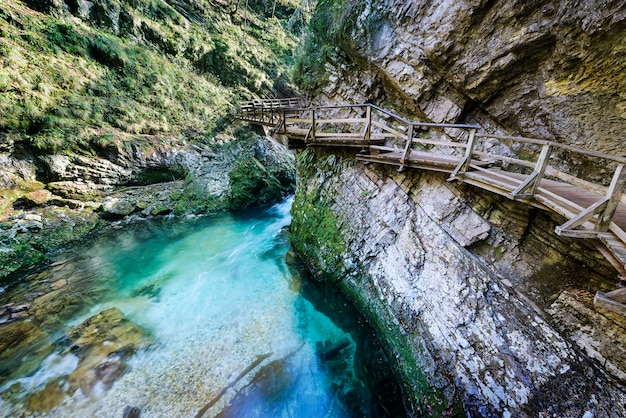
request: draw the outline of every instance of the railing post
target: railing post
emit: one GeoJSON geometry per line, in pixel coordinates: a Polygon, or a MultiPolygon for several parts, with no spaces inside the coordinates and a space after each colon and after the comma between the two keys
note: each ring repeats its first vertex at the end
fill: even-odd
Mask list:
{"type": "Polygon", "coordinates": [[[311,108],[311,134],[310,136],[312,140],[315,140],[315,133],[316,135],[315,128],[316,121],[315,112],[315,108],[311,108]]]}
{"type": "Polygon", "coordinates": [[[509,195],[512,199],[519,198],[533,198],[545,173],[546,168],[551,154],[552,148],[551,142],[543,145],[540,155],[536,164],[533,173],[509,195]],[[527,193],[523,192],[527,190],[527,193]]]}
{"type": "Polygon", "coordinates": [[[409,124],[407,134],[407,140],[402,156],[400,160],[400,166],[398,170],[400,172],[404,170],[404,164],[405,166],[406,159],[410,157],[410,153],[412,146],[413,130],[414,128],[412,124],[409,124]]]}
{"type": "Polygon", "coordinates": [[[608,201],[606,207],[603,212],[600,213],[598,217],[598,221],[595,226],[595,230],[599,232],[604,232],[608,231],[610,225],[622,195],[626,189],[626,170],[624,164],[619,164],[617,167],[611,183],[607,192],[607,197],[608,201]]]}
{"type": "Polygon", "coordinates": [[[365,144],[365,146],[369,149],[370,145],[371,133],[371,121],[372,117],[371,112],[371,106],[367,104],[366,111],[366,126],[364,138],[365,144]]]}
{"type": "Polygon", "coordinates": [[[475,139],[476,129],[472,128],[469,131],[469,136],[464,157],[463,158],[452,173],[449,180],[451,180],[460,173],[468,172],[471,161],[471,158],[475,144],[475,139]]]}
{"type": "Polygon", "coordinates": [[[284,108],[283,108],[281,112],[282,124],[282,133],[285,134],[286,134],[286,112],[284,108]]]}

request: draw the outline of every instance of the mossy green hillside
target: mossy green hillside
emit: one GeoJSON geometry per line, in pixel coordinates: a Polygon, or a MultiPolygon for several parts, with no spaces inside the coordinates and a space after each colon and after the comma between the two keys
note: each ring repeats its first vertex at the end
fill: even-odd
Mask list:
{"type": "Polygon", "coordinates": [[[106,21],[107,10],[96,11],[87,19],[82,19],[77,10],[73,15],[62,8],[48,14],[34,10],[18,1],[0,4],[0,132],[18,134],[38,149],[47,152],[84,150],[94,142],[105,142],[117,131],[133,134],[178,135],[194,138],[206,138],[225,126],[231,106],[241,97],[272,94],[289,85],[286,78],[296,43],[296,37],[288,32],[286,17],[298,7],[293,1],[280,1],[278,9],[281,13],[269,18],[255,13],[260,3],[252,1],[250,10],[240,7],[235,13],[208,1],[184,3],[186,9],[176,9],[161,1],[110,3],[119,6],[117,21],[106,21]]]}

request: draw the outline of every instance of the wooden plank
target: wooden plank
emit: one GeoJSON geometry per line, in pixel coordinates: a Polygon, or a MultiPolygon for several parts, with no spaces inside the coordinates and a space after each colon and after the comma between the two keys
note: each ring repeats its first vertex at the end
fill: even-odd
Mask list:
{"type": "Polygon", "coordinates": [[[508,194],[514,189],[514,185],[496,178],[486,176],[479,172],[472,171],[470,172],[464,172],[463,177],[464,183],[467,179],[471,179],[474,181],[497,187],[504,191],[508,194]]]}
{"type": "Polygon", "coordinates": [[[325,123],[329,124],[342,123],[363,123],[367,122],[367,118],[345,118],[341,119],[340,118],[336,119],[317,119],[317,123],[320,124],[325,123]]]}
{"type": "Polygon", "coordinates": [[[626,316],[626,305],[618,302],[614,300],[609,297],[603,292],[597,292],[594,298],[594,305],[596,308],[600,308],[608,310],[614,312],[623,316],[626,316]]]}
{"type": "Polygon", "coordinates": [[[531,168],[535,169],[535,163],[530,161],[522,160],[515,158],[504,156],[497,154],[493,154],[481,151],[474,151],[473,154],[477,156],[485,157],[498,160],[504,162],[515,164],[522,166],[531,168]]]}
{"type": "Polygon", "coordinates": [[[392,133],[393,135],[406,141],[407,136],[405,134],[398,131],[378,122],[375,121],[371,124],[382,129],[387,132],[392,133]]]}
{"type": "Polygon", "coordinates": [[[560,179],[566,182],[583,189],[589,191],[600,194],[601,195],[605,195],[607,191],[606,187],[589,182],[558,170],[550,166],[546,167],[546,174],[553,177],[560,179]]]}
{"type": "Polygon", "coordinates": [[[596,227],[597,231],[607,231],[610,224],[617,209],[620,198],[626,188],[626,169],[624,164],[619,164],[616,170],[608,190],[607,195],[608,202],[604,212],[599,217],[596,227]]]}
{"type": "Polygon", "coordinates": [[[514,176],[507,172],[499,169],[487,168],[482,167],[479,165],[471,162],[470,167],[474,170],[483,173],[487,177],[497,177],[511,184],[511,187],[515,187],[520,184],[523,180],[524,175],[514,176]]]}
{"type": "Polygon", "coordinates": [[[413,143],[416,143],[426,145],[432,145],[449,147],[466,149],[467,148],[467,144],[457,143],[459,142],[444,141],[440,141],[432,140],[425,138],[413,138],[413,143]]]}
{"type": "Polygon", "coordinates": [[[372,145],[370,148],[372,149],[386,151],[396,151],[400,152],[402,150],[400,149],[395,147],[383,146],[376,145],[372,145]]]}
{"type": "Polygon", "coordinates": [[[550,141],[533,138],[522,137],[518,136],[499,135],[493,134],[481,133],[476,136],[483,138],[491,138],[508,141],[538,145],[542,146],[550,143],[550,141]]]}
{"type": "Polygon", "coordinates": [[[609,227],[609,231],[610,231],[617,236],[616,237],[622,241],[624,243],[626,243],[626,231],[624,231],[624,228],[614,222],[613,221],[609,227]]]}
{"type": "Polygon", "coordinates": [[[340,133],[326,132],[322,132],[316,131],[316,136],[318,137],[322,137],[343,138],[358,138],[362,139],[362,135],[359,133],[340,133]]]}

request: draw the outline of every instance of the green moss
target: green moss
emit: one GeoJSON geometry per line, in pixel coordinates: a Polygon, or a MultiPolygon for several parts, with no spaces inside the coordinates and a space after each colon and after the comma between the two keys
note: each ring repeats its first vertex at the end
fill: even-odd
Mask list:
{"type": "Polygon", "coordinates": [[[334,280],[339,280],[344,269],[344,265],[341,256],[346,248],[340,229],[332,209],[320,204],[310,196],[306,196],[301,192],[296,195],[292,209],[293,217],[291,228],[292,245],[295,251],[306,257],[314,257],[316,262],[322,264],[322,270],[326,273],[333,276],[334,280]]]}
{"type": "MultiPolygon", "coordinates": [[[[66,208],[48,207],[41,212],[44,228],[39,231],[22,232],[15,234],[10,230],[0,230],[0,248],[4,248],[0,253],[0,279],[16,271],[32,268],[48,260],[50,254],[62,247],[83,238],[102,225],[98,215],[89,210],[78,212],[66,208]]],[[[9,228],[11,223],[4,223],[3,227],[9,228]]]]}
{"type": "Polygon", "coordinates": [[[267,170],[256,158],[253,157],[249,160],[241,162],[231,170],[229,174],[230,194],[231,208],[238,209],[257,204],[263,204],[278,200],[282,194],[282,190],[280,182],[272,175],[267,170]]]}
{"type": "Polygon", "coordinates": [[[368,39],[369,34],[373,33],[384,19],[376,8],[369,8],[366,15],[367,2],[355,0],[319,0],[311,17],[305,33],[301,40],[300,48],[293,71],[294,82],[306,91],[314,91],[320,88],[326,80],[325,63],[339,61],[356,49],[355,38],[368,39]]]}
{"type": "Polygon", "coordinates": [[[207,213],[225,209],[227,206],[223,199],[220,199],[207,193],[203,186],[194,181],[189,181],[181,192],[173,195],[171,197],[174,202],[173,214],[180,215],[188,213],[207,213]]]}

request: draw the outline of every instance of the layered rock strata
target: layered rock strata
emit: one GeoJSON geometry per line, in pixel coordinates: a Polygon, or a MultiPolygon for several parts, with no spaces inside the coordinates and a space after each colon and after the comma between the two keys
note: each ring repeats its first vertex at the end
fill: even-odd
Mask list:
{"type": "Polygon", "coordinates": [[[393,168],[357,163],[351,157],[306,150],[298,157],[299,183],[293,211],[292,237],[295,248],[320,279],[332,280],[355,301],[360,310],[371,320],[385,344],[402,382],[410,412],[417,417],[423,413],[444,414],[454,408],[454,400],[460,400],[470,416],[584,416],[619,416],[624,415],[626,354],[617,342],[624,338],[625,324],[608,312],[595,312],[592,303],[593,291],[611,286],[612,267],[584,241],[558,237],[552,232],[562,219],[468,186],[447,183],[445,175],[414,170],[398,173],[393,168]],[[432,391],[439,392],[439,400],[433,399],[432,391]]]}

